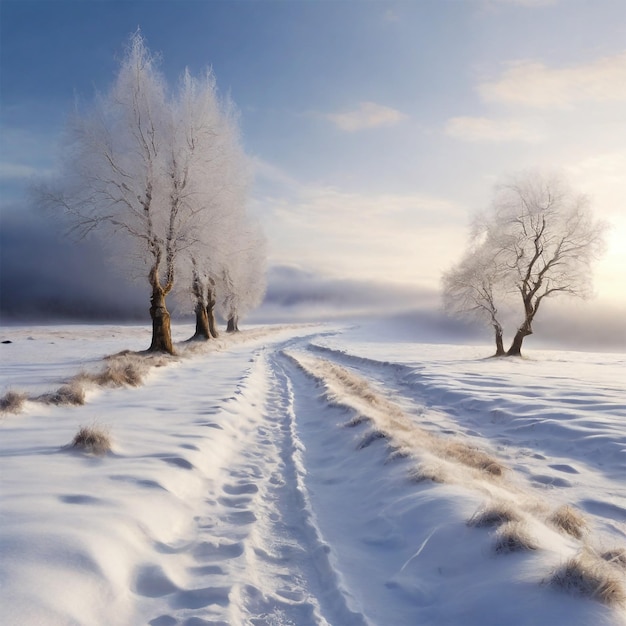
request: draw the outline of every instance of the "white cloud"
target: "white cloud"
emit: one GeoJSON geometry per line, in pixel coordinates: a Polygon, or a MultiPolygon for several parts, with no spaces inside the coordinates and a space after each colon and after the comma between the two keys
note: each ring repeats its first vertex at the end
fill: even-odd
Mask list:
{"type": "Polygon", "coordinates": [[[498,81],[482,83],[479,87],[479,92],[486,101],[522,105],[541,108],[548,107],[566,108],[577,102],[626,102],[626,53],[610,57],[605,57],[589,63],[562,68],[551,68],[539,62],[521,61],[512,65],[498,81]]]}
{"type": "Polygon", "coordinates": [[[257,170],[272,175],[271,187],[264,196],[256,195],[254,210],[262,218],[270,243],[270,259],[272,263],[299,265],[331,275],[355,279],[407,283],[438,289],[441,271],[451,265],[466,241],[467,209],[445,199],[420,193],[402,194],[385,193],[371,194],[353,192],[322,185],[300,185],[296,188],[290,178],[288,186],[282,186],[274,167],[257,170]]]}
{"type": "Polygon", "coordinates": [[[462,140],[476,142],[508,142],[513,141],[533,143],[540,141],[542,137],[538,131],[519,121],[511,119],[503,120],[498,120],[481,117],[457,117],[449,119],[444,129],[447,136],[462,140]]]}
{"type": "Polygon", "coordinates": [[[361,102],[356,109],[339,113],[327,114],[325,117],[332,122],[341,130],[348,132],[352,132],[384,126],[393,126],[408,118],[405,114],[393,108],[371,102],[361,102]]]}

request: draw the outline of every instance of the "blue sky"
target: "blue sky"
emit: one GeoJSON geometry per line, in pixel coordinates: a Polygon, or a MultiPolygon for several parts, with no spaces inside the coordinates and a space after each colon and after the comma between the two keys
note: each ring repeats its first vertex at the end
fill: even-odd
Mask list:
{"type": "Polygon", "coordinates": [[[626,155],[626,2],[622,0],[355,0],[113,1],[1,0],[1,145],[0,166],[3,211],[25,210],[20,199],[31,175],[54,169],[55,145],[75,95],[87,99],[110,84],[127,37],[139,26],[151,49],[162,54],[162,69],[173,84],[185,66],[198,73],[211,64],[221,90],[230,94],[240,110],[244,143],[257,168],[252,207],[265,223],[273,265],[291,265],[337,278],[393,282],[426,290],[437,290],[441,272],[458,259],[464,245],[471,213],[489,203],[494,183],[507,174],[530,167],[561,168],[580,190],[591,195],[598,215],[613,222],[606,258],[597,266],[598,303],[626,307],[626,155]]]}

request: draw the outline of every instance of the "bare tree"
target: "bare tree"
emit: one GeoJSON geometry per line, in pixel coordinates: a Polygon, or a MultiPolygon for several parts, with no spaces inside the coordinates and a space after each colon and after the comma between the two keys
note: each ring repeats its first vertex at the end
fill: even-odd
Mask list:
{"type": "Polygon", "coordinates": [[[496,294],[499,287],[499,280],[502,275],[502,269],[489,251],[483,246],[469,250],[459,263],[443,274],[442,281],[444,310],[460,317],[469,317],[488,322],[492,327],[494,331],[496,350],[495,356],[503,356],[505,352],[503,341],[503,329],[496,304],[496,294]]]}
{"type": "MultiPolygon", "coordinates": [[[[516,293],[523,308],[523,316],[507,352],[507,356],[520,356],[524,338],[533,333],[532,324],[544,299],[562,294],[585,298],[591,294],[591,264],[603,252],[606,224],[594,218],[588,198],[581,194],[574,193],[561,177],[534,172],[528,172],[497,188],[492,208],[477,220],[474,230],[472,245],[480,247],[482,259],[488,262],[480,262],[472,253],[468,253],[463,261],[445,276],[446,297],[451,309],[461,313],[476,311],[468,303],[479,301],[481,310],[489,316],[496,311],[494,294],[506,300],[516,293]]],[[[491,322],[498,333],[493,316],[491,322]]]]}
{"type": "MultiPolygon", "coordinates": [[[[239,134],[238,113],[230,100],[218,99],[213,84],[206,78],[198,80],[187,77],[186,85],[194,88],[185,90],[187,103],[197,102],[193,105],[188,105],[185,109],[196,109],[200,106],[208,107],[215,111],[213,132],[206,142],[210,149],[205,154],[209,161],[204,169],[212,171],[212,176],[201,178],[193,201],[198,207],[211,206],[210,211],[202,211],[196,226],[196,239],[188,250],[186,266],[191,288],[179,295],[185,301],[191,293],[196,320],[196,331],[191,339],[206,340],[218,336],[215,318],[217,291],[221,286],[224,290],[230,282],[219,281],[222,276],[238,275],[240,259],[250,244],[245,234],[250,230],[250,219],[246,207],[249,185],[248,163],[242,148],[239,134]]],[[[204,139],[199,135],[195,142],[197,152],[204,139]]]]}
{"type": "MultiPolygon", "coordinates": [[[[229,186],[227,160],[230,140],[228,111],[218,97],[215,80],[211,71],[206,72],[204,76],[195,79],[187,70],[182,77],[177,99],[172,104],[174,125],[173,142],[169,167],[169,177],[172,182],[172,198],[176,198],[181,205],[188,208],[187,214],[193,224],[194,237],[187,237],[184,259],[179,258],[179,266],[192,297],[196,319],[196,329],[192,339],[206,339],[218,335],[210,330],[215,324],[211,305],[213,301],[210,271],[208,259],[214,259],[220,238],[227,237],[223,224],[223,190],[229,186]]],[[[186,294],[184,288],[178,295],[180,299],[185,299],[186,294]]]]}
{"type": "Polygon", "coordinates": [[[238,324],[241,317],[260,304],[266,290],[265,271],[266,243],[260,228],[254,222],[248,221],[246,227],[240,231],[237,240],[237,247],[229,256],[228,261],[219,277],[218,290],[219,297],[218,304],[220,312],[227,322],[227,332],[237,332],[239,328],[238,324]]]}
{"type": "Polygon", "coordinates": [[[177,230],[179,222],[175,207],[173,212],[164,175],[168,146],[167,98],[164,80],[138,31],[131,39],[113,86],[106,95],[97,95],[93,107],[83,112],[77,108],[69,122],[60,178],[42,190],[43,196],[49,205],[64,209],[73,221],[73,230],[83,236],[95,229],[109,235],[121,233],[132,240],[138,257],[148,266],[147,276],[151,290],[150,312],[153,328],[150,350],[173,353],[170,326],[170,316],[164,301],[173,284],[176,252],[182,233],[177,230]]]}
{"type": "MultiPolygon", "coordinates": [[[[150,310],[153,330],[150,350],[174,353],[166,297],[172,290],[185,258],[193,258],[200,246],[208,247],[225,232],[211,228],[220,221],[222,189],[230,186],[224,174],[229,147],[228,116],[218,100],[214,76],[209,72],[198,80],[185,71],[174,95],[168,95],[165,81],[138,31],[132,37],[112,88],[105,95],[97,97],[93,106],[86,112],[76,111],[70,123],[61,176],[56,185],[47,187],[44,194],[49,204],[63,208],[73,219],[75,231],[84,236],[95,228],[110,235],[124,234],[133,243],[136,256],[147,275],[151,291],[150,310]]],[[[201,264],[195,263],[188,279],[194,293],[199,291],[204,269],[201,264]]]]}

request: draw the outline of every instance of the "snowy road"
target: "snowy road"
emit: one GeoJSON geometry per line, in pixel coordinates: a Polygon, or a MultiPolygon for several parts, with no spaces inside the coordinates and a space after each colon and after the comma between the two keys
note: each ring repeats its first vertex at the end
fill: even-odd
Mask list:
{"type": "MultiPolygon", "coordinates": [[[[620,593],[625,581],[620,557],[609,563],[601,555],[626,545],[626,408],[621,380],[626,365],[622,354],[582,358],[574,353],[553,353],[525,362],[484,361],[485,348],[368,343],[354,330],[286,326],[270,331],[251,331],[215,344],[210,351],[153,371],[141,388],[91,390],[83,407],[58,407],[27,403],[25,413],[2,416],[0,566],[0,622],[5,625],[262,626],[555,625],[626,624],[620,593]],[[580,557],[613,585],[605,594],[612,606],[581,596],[582,587],[569,583],[570,594],[550,583],[567,560],[580,557]],[[80,426],[96,422],[109,427],[114,450],[103,458],[83,455],[63,449],[80,426]],[[581,512],[579,535],[554,524],[554,513],[566,504],[581,512]],[[496,505],[508,512],[501,524],[476,524],[471,521],[496,505]],[[508,532],[529,540],[525,549],[512,549],[508,532]]],[[[129,342],[130,330],[115,328],[106,344],[98,343],[102,333],[85,329],[63,353],[72,331],[55,335],[55,355],[46,349],[49,330],[14,332],[13,354],[4,350],[1,370],[6,388],[48,383],[51,363],[57,373],[75,368],[78,353],[90,364],[98,361],[98,345],[107,352],[129,342]]]]}

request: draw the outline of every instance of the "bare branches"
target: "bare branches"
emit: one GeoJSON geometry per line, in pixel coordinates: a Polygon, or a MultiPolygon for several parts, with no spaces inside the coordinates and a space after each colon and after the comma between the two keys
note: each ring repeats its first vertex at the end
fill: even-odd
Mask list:
{"type": "MultiPolygon", "coordinates": [[[[179,272],[186,271],[185,280],[196,283],[202,280],[215,282],[227,266],[232,278],[234,307],[242,311],[258,300],[262,289],[249,289],[250,279],[260,286],[265,284],[258,270],[263,267],[262,246],[252,245],[259,237],[250,237],[246,209],[248,182],[246,162],[240,143],[236,113],[231,101],[218,98],[215,79],[211,71],[196,79],[186,70],[175,93],[169,92],[155,57],[147,48],[138,30],[131,38],[112,87],[107,94],[97,95],[91,107],[82,111],[77,107],[69,123],[61,175],[55,186],[39,189],[40,200],[71,218],[72,232],[83,237],[97,229],[110,241],[122,237],[130,243],[151,288],[153,328],[157,317],[161,328],[170,324],[164,298],[174,287],[179,272]],[[249,280],[243,267],[249,264],[254,269],[249,280]],[[234,252],[254,247],[255,255],[234,252]],[[195,259],[195,273],[190,272],[190,258],[195,259]]],[[[153,336],[153,345],[167,345],[167,340],[153,336]]]]}
{"type": "Polygon", "coordinates": [[[451,313],[477,315],[495,325],[496,300],[506,302],[512,293],[517,293],[521,299],[524,315],[508,354],[519,354],[523,338],[532,333],[532,323],[541,303],[545,298],[563,294],[585,297],[591,289],[590,270],[591,262],[603,252],[606,225],[593,218],[588,199],[583,195],[574,193],[563,179],[535,172],[522,175],[497,188],[491,210],[477,218],[474,223],[470,250],[457,266],[444,275],[444,305],[451,313]]]}

